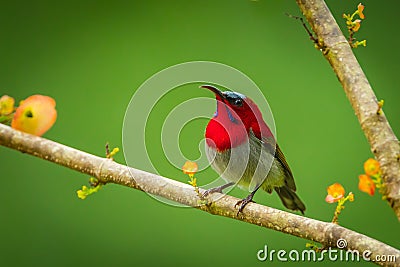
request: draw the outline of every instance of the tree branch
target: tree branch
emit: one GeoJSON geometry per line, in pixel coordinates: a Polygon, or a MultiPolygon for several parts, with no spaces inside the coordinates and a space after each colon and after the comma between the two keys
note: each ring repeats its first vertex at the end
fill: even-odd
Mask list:
{"type": "Polygon", "coordinates": [[[321,243],[327,247],[336,247],[337,240],[341,238],[347,240],[347,249],[358,250],[360,254],[367,250],[371,251],[371,260],[378,255],[396,255],[396,262],[375,262],[387,266],[400,266],[400,251],[381,242],[333,223],[324,222],[253,203],[248,204],[242,213],[238,217],[235,205],[239,199],[231,196],[216,194],[212,194],[209,199],[213,201],[210,205],[197,206],[199,199],[193,187],[183,183],[122,165],[108,159],[95,156],[49,140],[17,131],[0,123],[0,145],[8,147],[41,158],[94,177],[105,183],[113,183],[137,189],[175,201],[186,205],[195,207],[209,213],[242,221],[296,236],[321,243]]]}
{"type": "Polygon", "coordinates": [[[379,108],[377,99],[350,46],[340,29],[329,9],[323,0],[296,0],[303,14],[310,24],[315,34],[316,34],[324,55],[331,65],[344,89],[370,145],[372,151],[380,164],[383,176],[383,180],[385,185],[384,194],[400,221],[400,145],[383,112],[377,112],[379,108]]]}

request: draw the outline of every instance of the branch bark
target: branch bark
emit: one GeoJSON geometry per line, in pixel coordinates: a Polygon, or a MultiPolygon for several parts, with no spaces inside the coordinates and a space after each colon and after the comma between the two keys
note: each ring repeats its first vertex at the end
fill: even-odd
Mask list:
{"type": "Polygon", "coordinates": [[[400,221],[400,145],[383,112],[378,115],[378,101],[366,77],[353,53],[349,44],[341,31],[329,9],[323,0],[296,0],[299,7],[311,26],[318,39],[319,44],[323,47],[324,56],[328,60],[342,85],[347,96],[353,108],[361,126],[370,144],[371,150],[380,164],[383,176],[383,180],[385,185],[384,195],[400,221]]]}
{"type": "Polygon", "coordinates": [[[396,262],[374,262],[384,266],[400,266],[400,251],[388,245],[364,235],[332,223],[324,222],[253,203],[248,204],[242,213],[238,217],[235,205],[239,199],[231,196],[216,194],[210,195],[211,204],[198,206],[199,199],[193,187],[183,183],[122,165],[108,159],[99,157],[43,138],[17,131],[0,123],[0,145],[26,153],[86,174],[95,177],[105,183],[113,183],[137,189],[166,198],[170,200],[194,207],[209,213],[246,222],[321,243],[327,247],[336,247],[337,240],[344,238],[347,242],[347,249],[358,250],[361,254],[365,251],[371,251],[371,260],[380,255],[395,255],[396,262]]]}

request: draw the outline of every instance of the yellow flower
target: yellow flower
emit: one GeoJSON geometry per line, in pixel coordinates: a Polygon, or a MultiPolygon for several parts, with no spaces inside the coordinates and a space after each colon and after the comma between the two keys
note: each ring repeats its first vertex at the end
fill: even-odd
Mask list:
{"type": "Polygon", "coordinates": [[[344,197],[345,193],[345,191],[342,185],[338,183],[334,183],[336,184],[333,184],[327,188],[328,195],[326,196],[325,201],[329,203],[333,203],[338,201],[344,197]]]}
{"type": "Polygon", "coordinates": [[[184,173],[189,175],[189,176],[193,177],[194,175],[198,170],[198,166],[196,162],[188,161],[186,161],[182,168],[183,172],[184,173]]]}
{"type": "Polygon", "coordinates": [[[15,102],[14,98],[11,97],[7,95],[3,95],[0,99],[0,115],[7,115],[13,112],[14,108],[14,104],[15,102]]]}
{"type": "Polygon", "coordinates": [[[352,29],[352,31],[356,32],[360,29],[361,25],[361,20],[358,19],[356,20],[351,24],[353,25],[351,29],[352,29]]]}
{"type": "Polygon", "coordinates": [[[365,173],[370,176],[372,176],[378,174],[380,171],[380,165],[378,161],[374,159],[371,158],[366,161],[365,160],[364,167],[365,173]]]}
{"type": "Polygon", "coordinates": [[[363,19],[365,18],[365,14],[364,16],[363,11],[365,7],[365,6],[360,3],[359,2],[358,9],[358,13],[360,18],[363,19]]]}
{"type": "Polygon", "coordinates": [[[50,97],[41,95],[33,95],[22,101],[20,105],[17,109],[11,123],[12,128],[28,133],[39,136],[43,135],[46,131],[50,129],[55,122],[57,115],[55,108],[56,103],[54,99],[50,97]]]}
{"type": "Polygon", "coordinates": [[[360,190],[364,192],[370,194],[368,195],[373,196],[375,192],[375,184],[371,178],[368,175],[364,174],[363,175],[359,175],[359,185],[358,185],[360,190]]]}

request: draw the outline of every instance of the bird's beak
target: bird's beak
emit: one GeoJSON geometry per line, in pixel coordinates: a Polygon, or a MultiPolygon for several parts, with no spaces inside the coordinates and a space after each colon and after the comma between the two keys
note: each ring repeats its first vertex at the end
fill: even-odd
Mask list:
{"type": "Polygon", "coordinates": [[[200,88],[204,88],[209,90],[216,94],[216,95],[221,97],[221,99],[225,99],[225,97],[222,91],[221,91],[217,88],[211,85],[201,85],[200,88]]]}

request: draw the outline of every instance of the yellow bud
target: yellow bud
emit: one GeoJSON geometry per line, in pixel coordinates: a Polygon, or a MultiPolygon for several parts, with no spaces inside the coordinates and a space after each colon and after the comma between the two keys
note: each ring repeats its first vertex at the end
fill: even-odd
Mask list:
{"type": "Polygon", "coordinates": [[[349,201],[352,202],[354,201],[354,195],[351,191],[348,196],[349,197],[349,201]]]}
{"type": "Polygon", "coordinates": [[[79,198],[83,200],[87,197],[87,196],[86,192],[82,191],[83,190],[78,190],[77,193],[78,198],[79,198]]]}
{"type": "Polygon", "coordinates": [[[0,99],[0,115],[7,115],[13,112],[14,108],[14,104],[15,102],[14,98],[11,97],[7,95],[3,95],[0,99]]]}

